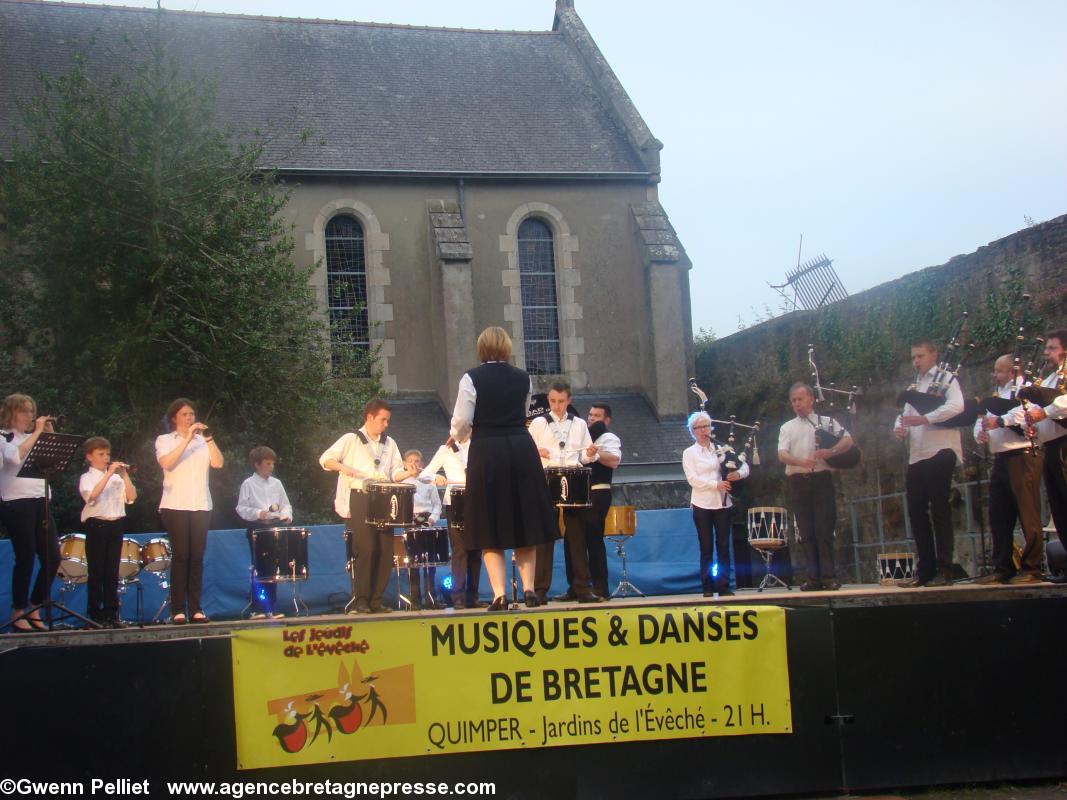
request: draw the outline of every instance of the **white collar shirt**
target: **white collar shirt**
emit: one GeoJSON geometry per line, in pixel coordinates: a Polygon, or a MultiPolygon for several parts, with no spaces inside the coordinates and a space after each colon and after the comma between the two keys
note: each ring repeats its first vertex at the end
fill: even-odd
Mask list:
{"type": "Polygon", "coordinates": [[[342,473],[338,473],[334,504],[336,514],[347,519],[350,515],[350,490],[364,491],[366,481],[401,480],[406,471],[398,447],[393,439],[382,434],[376,442],[366,434],[365,428],[359,429],[369,440],[365,446],[356,433],[346,433],[335,442],[318,459],[325,470],[326,461],[333,460],[353,469],[357,473],[357,477],[350,477],[342,473]]]}
{"type": "MultiPolygon", "coordinates": [[[[163,489],[159,508],[172,510],[209,511],[213,508],[209,487],[210,455],[208,445],[200,433],[193,436],[176,464],[169,470],[163,470],[163,489]]],[[[157,460],[179,447],[184,437],[175,432],[156,437],[155,448],[157,460]]]]}
{"type": "Polygon", "coordinates": [[[537,417],[530,423],[529,432],[537,447],[546,449],[551,455],[547,458],[541,457],[542,467],[563,466],[577,466],[597,460],[597,456],[590,458],[585,451],[593,444],[585,420],[579,417],[566,415],[561,419],[551,413],[537,417]]]}
{"type": "MultiPolygon", "coordinates": [[[[847,436],[847,431],[835,420],[831,417],[813,413],[805,417],[796,416],[782,425],[779,433],[778,452],[783,451],[798,459],[811,459],[817,449],[816,427],[826,430],[836,436],[847,436]]],[[[805,474],[833,470],[824,460],[819,459],[811,469],[789,464],[785,465],[785,475],[805,474]]]]}
{"type": "MultiPolygon", "coordinates": [[[[477,396],[477,391],[469,374],[464,373],[459,382],[456,401],[450,425],[450,435],[456,442],[464,442],[469,440],[472,432],[477,396]]],[[[532,378],[523,409],[529,409],[532,391],[532,378]]],[[[487,363],[504,363],[502,362],[492,361],[487,363]]]]}
{"type": "MultiPolygon", "coordinates": [[[[962,461],[962,448],[961,437],[958,429],[936,427],[933,423],[943,422],[961,413],[964,408],[964,400],[958,380],[953,379],[946,390],[944,404],[923,415],[910,404],[905,404],[902,415],[925,416],[930,424],[908,427],[906,431],[907,435],[909,464],[914,464],[932,457],[942,450],[949,449],[955,453],[957,462],[962,461]]],[[[918,392],[925,392],[930,386],[937,371],[935,366],[920,378],[917,388],[918,392]]],[[[898,416],[893,427],[899,427],[901,417],[898,416]]]]}
{"type": "Polygon", "coordinates": [[[2,464],[0,468],[0,499],[7,501],[22,499],[43,498],[45,494],[45,483],[43,479],[20,478],[16,477],[22,466],[22,460],[19,454],[19,445],[31,435],[26,433],[15,432],[10,443],[0,437],[0,449],[2,464]]]}
{"type": "MultiPolygon", "coordinates": [[[[1044,408],[1048,418],[1039,422],[1035,425],[1041,444],[1059,439],[1067,435],[1067,429],[1059,424],[1054,420],[1067,418],[1067,395],[1061,395],[1050,404],[1044,408]]],[[[1058,373],[1054,371],[1042,381],[1040,385],[1047,388],[1056,388],[1058,384],[1058,373]]]]}
{"type": "Polygon", "coordinates": [[[264,479],[256,473],[245,479],[240,488],[236,511],[243,520],[250,522],[260,522],[259,512],[266,512],[267,516],[264,521],[293,519],[293,510],[282,482],[272,475],[264,479]]]}
{"type": "MultiPolygon", "coordinates": [[[[619,461],[616,467],[622,463],[622,455],[621,441],[616,434],[607,431],[602,434],[593,442],[596,445],[598,454],[597,459],[599,461],[600,455],[605,454],[617,456],[619,461]]],[[[590,489],[605,488],[610,488],[610,484],[596,484],[590,489]]]]}
{"type": "Polygon", "coordinates": [[[414,514],[429,513],[429,525],[434,525],[441,516],[442,508],[441,498],[436,486],[431,482],[424,482],[417,476],[411,476],[401,482],[415,486],[415,493],[413,501],[413,510],[414,514]]]}
{"type": "Polygon", "coordinates": [[[444,505],[450,505],[451,493],[453,485],[465,485],[466,479],[466,467],[470,443],[470,438],[457,445],[457,451],[445,445],[440,446],[429,463],[419,475],[419,480],[424,482],[432,480],[443,468],[448,484],[445,489],[444,498],[444,505]]]}
{"type": "MultiPolygon", "coordinates": [[[[1027,448],[1029,443],[1025,435],[1021,435],[1011,428],[1003,427],[987,431],[989,439],[989,450],[994,454],[1027,448]]],[[[1013,389],[1017,390],[1022,384],[1021,376],[1014,381],[996,388],[995,396],[1000,398],[1007,399],[1011,398],[1013,389]]],[[[1001,417],[1005,425],[1016,425],[1023,426],[1021,405],[1010,410],[1001,417]]],[[[980,415],[976,421],[973,430],[974,441],[979,441],[978,436],[983,427],[983,422],[985,415],[980,415]]]]}
{"type": "MultiPolygon", "coordinates": [[[[718,453],[713,440],[706,448],[696,442],[683,452],[683,469],[689,484],[692,488],[691,497],[691,504],[696,507],[712,510],[733,507],[731,496],[720,489],[724,479],[718,453]]],[[[750,472],[747,462],[741,464],[738,472],[741,478],[747,478],[750,472]]]]}
{"type": "Polygon", "coordinates": [[[124,517],[126,513],[125,507],[129,502],[126,496],[125,482],[119,474],[112,474],[104,488],[92,503],[89,499],[95,487],[105,475],[105,471],[91,467],[79,478],[79,492],[85,504],[82,510],[80,519],[83,523],[90,518],[113,520],[124,517]]]}

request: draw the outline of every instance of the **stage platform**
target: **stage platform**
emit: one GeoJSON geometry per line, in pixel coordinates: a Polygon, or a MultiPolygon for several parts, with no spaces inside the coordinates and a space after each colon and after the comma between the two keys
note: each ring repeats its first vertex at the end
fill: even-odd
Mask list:
{"type": "Polygon", "coordinates": [[[736,797],[871,790],[961,783],[1059,778],[1067,774],[1067,691],[1060,676],[1067,667],[1063,636],[1067,615],[1067,587],[1054,585],[988,586],[962,583],[942,588],[904,589],[891,586],[847,586],[837,592],[745,591],[724,599],[685,594],[615,600],[605,604],[551,604],[546,608],[495,613],[447,610],[352,616],[327,615],[266,621],[224,621],[195,625],[2,635],[0,655],[14,735],[6,738],[5,763],[22,775],[39,779],[148,778],[156,789],[168,778],[244,781],[314,780],[353,781],[491,781],[508,798],[736,797]],[[231,644],[242,631],[353,624],[369,639],[378,625],[406,620],[429,624],[450,620],[533,620],[548,612],[583,617],[627,609],[652,613],[674,608],[726,611],[732,607],[773,606],[784,608],[791,733],[699,737],[458,753],[238,771],[231,644]]]}

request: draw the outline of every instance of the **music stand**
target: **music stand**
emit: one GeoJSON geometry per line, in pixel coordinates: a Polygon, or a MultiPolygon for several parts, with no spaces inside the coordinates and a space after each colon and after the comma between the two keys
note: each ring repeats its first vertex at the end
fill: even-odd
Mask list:
{"type": "MultiPolygon", "coordinates": [[[[50,491],[49,481],[66,469],[78,454],[86,437],[71,434],[51,433],[44,432],[40,434],[37,440],[25,457],[16,478],[41,479],[45,481],[45,537],[49,535],[51,528],[50,491]]],[[[50,632],[54,630],[53,608],[63,612],[63,618],[75,617],[90,627],[99,628],[99,624],[53,600],[50,580],[44,600],[40,607],[45,610],[45,621],[50,632]]],[[[42,567],[47,575],[52,575],[51,548],[45,547],[45,562],[42,567]]],[[[20,619],[28,618],[34,609],[29,609],[23,613],[9,620],[5,627],[9,627],[20,619]]]]}

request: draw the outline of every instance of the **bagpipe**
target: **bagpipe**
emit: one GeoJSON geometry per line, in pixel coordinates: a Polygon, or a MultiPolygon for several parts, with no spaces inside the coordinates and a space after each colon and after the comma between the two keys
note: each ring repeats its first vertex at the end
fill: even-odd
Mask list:
{"type": "MultiPolygon", "coordinates": [[[[1055,372],[1057,378],[1055,387],[1047,387],[1039,385],[1038,379],[1040,372],[1044,372],[1045,364],[1038,372],[1030,372],[1029,376],[1033,383],[1022,387],[1017,394],[1022,400],[1042,406],[1051,405],[1057,397],[1067,393],[1067,357],[1055,372]]],[[[1062,427],[1067,427],[1067,419],[1054,419],[1055,423],[1062,427]]],[[[1035,352],[1039,341],[1043,346],[1043,340],[1038,339],[1035,343],[1035,352]]]]}
{"type": "MultiPolygon", "coordinates": [[[[848,390],[837,389],[832,382],[826,388],[821,385],[818,369],[814,359],[814,345],[808,344],[808,360],[812,378],[815,401],[819,403],[827,402],[832,410],[834,408],[834,395],[844,395],[846,412],[854,416],[856,412],[855,398],[861,395],[862,391],[854,385],[848,390]],[[828,392],[830,396],[829,402],[826,398],[828,392]]],[[[823,415],[817,415],[819,422],[815,427],[815,436],[817,449],[830,450],[842,440],[843,436],[834,434],[832,429],[834,420],[832,416],[826,416],[828,428],[823,426],[823,415]]],[[[843,470],[855,468],[861,462],[862,452],[853,440],[853,446],[843,452],[826,458],[825,463],[833,469],[843,470]]]]}
{"type": "Polygon", "coordinates": [[[689,388],[700,401],[700,409],[710,415],[713,426],[717,424],[728,426],[726,442],[720,441],[715,435],[714,426],[712,432],[712,441],[724,476],[739,470],[744,463],[748,463],[748,454],[751,454],[751,465],[756,466],[761,465],[757,439],[761,424],[757,421],[751,424],[738,423],[734,414],[727,420],[715,419],[707,395],[698,386],[695,378],[689,378],[689,388]],[[745,442],[739,452],[736,447],[736,432],[737,428],[749,431],[745,442]]]}
{"type": "MultiPolygon", "coordinates": [[[[922,376],[917,374],[914,382],[897,396],[895,404],[899,407],[909,404],[921,414],[925,415],[944,405],[946,401],[946,395],[953,381],[958,381],[958,376],[965,362],[974,351],[975,347],[972,343],[963,348],[961,338],[967,327],[968,313],[965,311],[950,333],[943,354],[942,360],[937,363],[933,379],[925,391],[919,391],[918,386],[922,376]]],[[[933,424],[938,427],[951,428],[973,426],[980,412],[979,404],[974,399],[965,399],[963,411],[947,420],[933,424]]]]}

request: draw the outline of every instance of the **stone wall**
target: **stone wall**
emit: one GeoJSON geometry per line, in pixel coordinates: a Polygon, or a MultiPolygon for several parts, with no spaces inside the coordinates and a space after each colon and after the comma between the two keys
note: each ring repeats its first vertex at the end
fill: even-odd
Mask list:
{"type": "MultiPolygon", "coordinates": [[[[964,309],[970,313],[966,341],[973,341],[977,348],[960,375],[965,396],[989,395],[993,359],[1013,348],[1021,293],[1032,294],[1032,312],[1038,323],[1028,333],[1028,338],[1067,323],[1067,215],[1025,229],[941,265],[924,269],[858,294],[817,312],[793,312],[714,342],[697,357],[697,379],[712,400],[718,418],[734,413],[740,421],[760,420],[763,463],[749,481],[753,505],[785,505],[784,474],[776,458],[778,430],[791,416],[786,395],[791,382],[810,379],[806,346],[813,343],[823,385],[858,386],[862,391],[855,418],[823,403],[820,413],[830,412],[850,430],[865,454],[861,466],[838,475],[837,553],[839,574],[850,581],[856,576],[852,511],[858,533],[860,574],[867,579],[874,577],[877,551],[900,549],[891,542],[907,538],[902,501],[898,496],[882,502],[852,502],[859,498],[902,492],[906,453],[890,431],[896,415],[895,397],[912,379],[908,355],[910,341],[925,336],[940,344],[964,309]]],[[[953,492],[957,534],[981,531],[984,502],[976,495],[970,505],[964,491],[953,492]]],[[[972,480],[985,469],[984,450],[974,444],[969,431],[962,431],[966,461],[956,480],[972,480]]],[[[973,559],[969,541],[957,540],[957,558],[966,568],[973,559]]]]}

